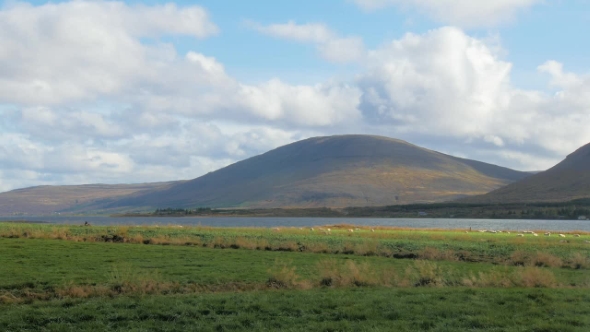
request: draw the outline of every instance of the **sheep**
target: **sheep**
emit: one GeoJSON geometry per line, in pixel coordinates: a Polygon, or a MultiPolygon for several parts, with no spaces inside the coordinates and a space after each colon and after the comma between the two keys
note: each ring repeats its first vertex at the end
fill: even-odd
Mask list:
{"type": "Polygon", "coordinates": [[[578,234],[574,234],[574,237],[580,237],[580,235],[578,234]]]}
{"type": "Polygon", "coordinates": [[[511,234],[511,232],[509,231],[507,231],[507,234],[511,234]]]}
{"type": "Polygon", "coordinates": [[[536,233],[532,233],[533,236],[538,237],[538,234],[536,233]]]}
{"type": "Polygon", "coordinates": [[[313,227],[309,229],[312,231],[313,233],[315,231],[313,227]]]}
{"type": "Polygon", "coordinates": [[[566,236],[563,234],[559,234],[559,237],[565,238],[566,236]]]}
{"type": "Polygon", "coordinates": [[[327,228],[327,232],[329,232],[330,234],[331,230],[330,228],[329,228],[327,228]]]}
{"type": "Polygon", "coordinates": [[[360,229],[358,228],[353,229],[356,231],[360,231],[360,229]]]}
{"type": "Polygon", "coordinates": [[[549,232],[544,233],[545,236],[549,236],[552,234],[549,232]]]}
{"type": "Polygon", "coordinates": [[[372,227],[371,232],[375,232],[375,231],[372,227]]]}
{"type": "Polygon", "coordinates": [[[517,233],[517,237],[523,237],[524,235],[519,233],[518,235],[517,233]]]}
{"type": "Polygon", "coordinates": [[[276,227],[272,229],[274,230],[272,231],[279,232],[280,230],[280,228],[276,227]]]}
{"type": "Polygon", "coordinates": [[[355,231],[352,229],[348,229],[349,234],[350,233],[353,233],[355,231]]]}

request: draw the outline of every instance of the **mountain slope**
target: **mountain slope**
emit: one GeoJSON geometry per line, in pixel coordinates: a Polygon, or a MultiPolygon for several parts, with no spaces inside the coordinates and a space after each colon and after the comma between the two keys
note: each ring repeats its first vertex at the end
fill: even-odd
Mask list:
{"type": "Polygon", "coordinates": [[[541,172],[509,185],[496,190],[484,195],[463,199],[462,202],[477,203],[550,202],[567,201],[582,198],[590,198],[590,144],[587,144],[569,155],[561,162],[547,171],[541,172]]]}
{"type": "Polygon", "coordinates": [[[174,185],[169,189],[136,194],[118,199],[101,202],[95,207],[109,209],[171,207],[313,207],[376,206],[380,205],[443,201],[467,195],[482,194],[524,177],[529,174],[489,164],[454,157],[419,147],[400,140],[379,136],[346,135],[342,136],[316,137],[293,143],[231,165],[193,180],[174,185]]]}
{"type": "Polygon", "coordinates": [[[67,186],[39,186],[14,190],[8,192],[0,193],[0,214],[6,215],[23,213],[30,214],[47,214],[67,209],[78,208],[88,205],[100,199],[113,198],[129,195],[141,191],[147,191],[166,188],[177,182],[164,182],[162,183],[126,184],[109,185],[105,184],[73,185],[67,186]]]}

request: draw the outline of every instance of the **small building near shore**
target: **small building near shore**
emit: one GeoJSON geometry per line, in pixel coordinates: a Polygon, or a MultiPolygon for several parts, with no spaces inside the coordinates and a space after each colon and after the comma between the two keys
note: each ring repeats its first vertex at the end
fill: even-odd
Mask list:
{"type": "Polygon", "coordinates": [[[589,219],[585,216],[578,216],[578,220],[586,220],[589,219]]]}

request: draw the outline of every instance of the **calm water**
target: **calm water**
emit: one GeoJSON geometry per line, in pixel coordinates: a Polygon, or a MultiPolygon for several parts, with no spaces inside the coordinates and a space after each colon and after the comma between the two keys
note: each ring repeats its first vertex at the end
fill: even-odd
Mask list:
{"type": "Polygon", "coordinates": [[[142,217],[123,218],[111,217],[80,217],[46,216],[44,217],[0,217],[0,220],[16,220],[43,221],[56,224],[82,224],[86,221],[94,225],[183,225],[227,227],[304,227],[346,223],[362,226],[386,226],[428,228],[466,229],[470,227],[474,230],[484,229],[495,230],[539,230],[570,231],[575,230],[590,231],[590,220],[527,220],[469,219],[423,218],[419,219],[411,218],[271,218],[221,217],[208,218],[204,217],[158,217],[154,218],[142,217]]]}

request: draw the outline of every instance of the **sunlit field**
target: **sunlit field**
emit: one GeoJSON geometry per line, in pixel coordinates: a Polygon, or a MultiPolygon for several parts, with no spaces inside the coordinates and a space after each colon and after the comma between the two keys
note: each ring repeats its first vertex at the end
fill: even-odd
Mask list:
{"type": "Polygon", "coordinates": [[[493,233],[480,230],[427,230],[356,227],[350,224],[308,228],[225,228],[168,226],[110,227],[0,223],[0,331],[34,330],[180,330],[188,328],[202,330],[318,330],[322,331],[365,330],[500,331],[587,331],[590,327],[590,234],[579,232],[546,235],[539,229],[520,234],[504,232],[493,233]]]}

